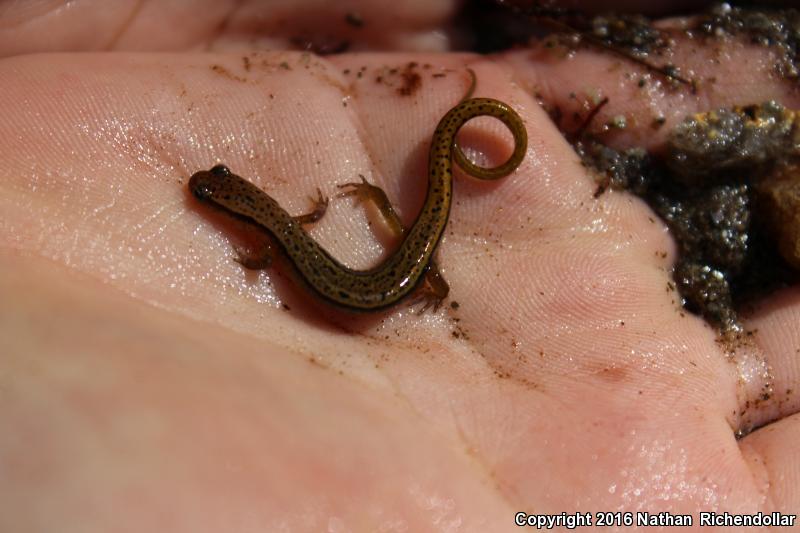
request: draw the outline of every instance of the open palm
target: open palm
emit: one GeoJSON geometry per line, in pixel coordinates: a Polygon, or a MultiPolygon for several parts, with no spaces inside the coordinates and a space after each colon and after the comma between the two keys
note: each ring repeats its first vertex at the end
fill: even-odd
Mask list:
{"type": "MultiPolygon", "coordinates": [[[[318,55],[296,52],[254,52],[262,43],[248,33],[290,36],[291,30],[314,33],[313,21],[335,16],[320,6],[240,6],[239,11],[176,1],[113,14],[91,39],[80,16],[68,9],[2,30],[0,152],[3,182],[0,212],[0,531],[515,531],[514,513],[637,512],[700,512],[793,512],[800,504],[798,389],[798,291],[788,288],[757,305],[744,324],[757,333],[734,348],[720,344],[704,321],[681,311],[669,283],[675,248],[663,225],[640,200],[615,191],[593,199],[594,182],[534,96],[569,107],[568,93],[593,85],[613,87],[609,113],[642,114],[647,106],[662,106],[670,119],[710,107],[775,98],[796,107],[789,85],[754,71],[733,77],[743,59],[756,63],[766,52],[739,46],[721,66],[717,92],[689,96],[664,89],[643,102],[626,98],[618,59],[587,51],[554,63],[531,49],[488,57],[426,52],[318,55]],[[452,289],[444,310],[420,315],[404,304],[379,315],[348,315],[319,305],[281,269],[250,273],[233,261],[233,247],[249,239],[234,223],[196,204],[185,187],[189,174],[221,162],[267,191],[293,214],[304,213],[317,186],[328,196],[361,174],[385,189],[406,224],[412,222],[424,194],[428,142],[438,119],[463,96],[469,81],[467,66],[477,74],[476,94],[506,101],[524,117],[529,135],[528,155],[514,175],[489,185],[457,174],[453,210],[437,259],[452,289]],[[22,54],[42,49],[45,34],[51,50],[110,47],[114,53],[22,54]],[[166,36],[160,29],[169,19],[187,23],[166,36]],[[131,49],[181,50],[170,54],[122,52],[131,49]],[[201,43],[213,51],[185,52],[201,43]]],[[[364,28],[342,29],[366,49],[431,48],[430,32],[446,23],[453,6],[427,3],[415,7],[361,5],[364,28]]],[[[390,243],[353,202],[340,198],[310,233],[349,266],[365,268],[390,251],[390,243]]],[[[499,164],[511,150],[510,136],[498,122],[481,118],[467,127],[460,141],[483,164],[499,164]]],[[[664,143],[642,120],[613,142],[664,143]]]]}

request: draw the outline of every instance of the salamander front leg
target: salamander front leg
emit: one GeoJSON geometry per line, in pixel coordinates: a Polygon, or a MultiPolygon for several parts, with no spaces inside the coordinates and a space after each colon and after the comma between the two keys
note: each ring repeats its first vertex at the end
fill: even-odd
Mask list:
{"type": "MultiPolygon", "coordinates": [[[[234,260],[248,269],[255,270],[268,269],[272,264],[276,251],[272,238],[257,226],[252,226],[254,244],[249,246],[235,246],[234,250],[236,254],[234,260]]],[[[330,200],[322,194],[321,190],[317,187],[317,198],[310,198],[313,204],[312,210],[308,213],[292,217],[298,224],[311,224],[320,220],[326,212],[330,200]]]]}
{"type": "Polygon", "coordinates": [[[291,217],[297,222],[301,224],[311,224],[320,220],[326,212],[328,206],[329,200],[328,198],[323,196],[321,190],[317,187],[317,198],[310,198],[314,205],[312,211],[306,214],[291,217]]]}
{"type": "Polygon", "coordinates": [[[252,270],[261,270],[269,268],[272,264],[275,253],[274,246],[269,236],[264,234],[258,236],[258,242],[252,246],[234,246],[235,255],[234,260],[246,268],[252,270]]]}

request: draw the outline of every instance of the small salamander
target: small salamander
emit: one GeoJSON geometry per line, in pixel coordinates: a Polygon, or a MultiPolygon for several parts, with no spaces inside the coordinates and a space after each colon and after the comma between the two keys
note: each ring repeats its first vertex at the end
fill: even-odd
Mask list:
{"type": "Polygon", "coordinates": [[[452,200],[453,160],[468,174],[478,179],[493,180],[508,175],[519,166],[527,150],[527,132],[520,116],[505,103],[489,98],[470,98],[459,103],[442,118],[433,135],[429,154],[427,195],[418,217],[403,235],[403,241],[394,253],[377,266],[364,270],[352,270],[336,260],[304,231],[301,224],[309,220],[303,217],[292,217],[270,196],[246,180],[234,174],[225,165],[217,165],[207,171],[196,172],[189,180],[189,190],[198,199],[212,204],[267,231],[276,241],[307,285],[321,298],[341,308],[352,311],[377,311],[394,305],[411,293],[425,276],[448,220],[452,200]],[[466,122],[478,116],[490,116],[501,120],[514,136],[514,151],[506,162],[494,168],[483,168],[469,161],[455,141],[457,133],[466,122]]]}

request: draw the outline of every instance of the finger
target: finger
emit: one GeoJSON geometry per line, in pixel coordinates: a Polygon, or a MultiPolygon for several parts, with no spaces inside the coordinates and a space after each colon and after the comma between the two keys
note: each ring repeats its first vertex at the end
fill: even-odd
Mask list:
{"type": "Polygon", "coordinates": [[[756,332],[752,340],[766,358],[766,389],[764,398],[769,400],[756,403],[751,410],[757,413],[756,424],[760,425],[789,416],[800,411],[800,352],[800,331],[797,326],[800,315],[800,291],[795,287],[782,290],[759,303],[747,317],[747,327],[756,332]]]}
{"type": "Polygon", "coordinates": [[[574,54],[565,54],[569,48],[548,46],[546,40],[528,50],[509,53],[507,57],[524,77],[526,85],[541,95],[549,109],[558,111],[558,125],[566,132],[574,132],[596,103],[606,96],[610,99],[593,120],[587,131],[599,134],[605,143],[617,147],[639,146],[657,150],[663,147],[666,133],[690,114],[720,107],[758,103],[774,98],[789,107],[798,107],[800,100],[792,82],[777,75],[776,64],[781,50],[752,44],[747,35],[713,38],[695,34],[691,36],[679,27],[687,22],[682,19],[654,24],[675,44],[646,56],[645,61],[656,67],[675,66],[698,86],[695,91],[685,84],[671,83],[669,78],[632,61],[589,44],[582,44],[574,54]],[[589,85],[573,78],[575,72],[582,72],[582,79],[593,80],[589,85]],[[532,60],[537,68],[527,68],[532,60]]]}
{"type": "Polygon", "coordinates": [[[753,474],[753,481],[767,502],[776,510],[792,514],[800,505],[800,457],[797,453],[797,443],[800,438],[800,415],[794,414],[786,417],[745,437],[740,443],[743,456],[749,465],[753,474]]]}
{"type": "Polygon", "coordinates": [[[580,0],[560,0],[552,4],[569,9],[577,10],[584,13],[606,13],[613,12],[618,13],[623,12],[642,13],[654,16],[663,16],[672,13],[684,13],[688,10],[701,8],[712,2],[695,2],[687,0],[659,0],[643,4],[634,0],[594,0],[590,1],[580,0]]]}
{"type": "Polygon", "coordinates": [[[350,6],[316,0],[276,2],[222,0],[170,0],[155,2],[105,2],[101,0],[90,0],[77,3],[55,0],[50,2],[4,2],[0,10],[3,22],[0,26],[0,57],[39,52],[80,51],[170,51],[205,50],[228,51],[279,50],[309,50],[323,55],[349,49],[418,50],[438,51],[448,47],[449,38],[441,30],[456,9],[452,0],[398,2],[392,3],[366,1],[350,6]]]}
{"type": "Polygon", "coordinates": [[[168,0],[160,2],[107,2],[92,0],[77,3],[59,0],[44,2],[5,2],[0,9],[3,23],[0,27],[0,57],[32,53],[70,51],[112,51],[117,50],[162,51],[186,50],[206,44],[218,35],[220,27],[237,4],[230,0],[168,0]]]}

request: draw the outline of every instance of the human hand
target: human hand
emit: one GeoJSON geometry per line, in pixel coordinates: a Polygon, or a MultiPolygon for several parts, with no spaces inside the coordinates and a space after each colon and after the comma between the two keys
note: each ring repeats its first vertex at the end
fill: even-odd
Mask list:
{"type": "MultiPolygon", "coordinates": [[[[673,511],[790,512],[798,507],[797,418],[797,291],[790,288],[767,299],[746,320],[758,333],[731,357],[702,320],[681,312],[667,286],[675,247],[646,205],[623,192],[592,198],[596,184],[533,96],[570,106],[569,93],[600,85],[612,96],[605,113],[647,117],[656,108],[675,120],[696,110],[775,97],[797,108],[790,84],[764,76],[770,67],[767,51],[733,43],[731,54],[717,66],[683,48],[683,60],[720,74],[715,86],[696,95],[657,89],[635,99],[621,80],[637,66],[585,49],[572,58],[546,62],[538,50],[519,50],[488,57],[422,52],[318,57],[296,52],[250,52],[263,43],[252,35],[320,34],[313,21],[345,20],[342,12],[317,5],[245,6],[229,17],[219,3],[194,4],[145,4],[142,12],[74,8],[40,19],[34,33],[0,38],[8,54],[34,51],[49,36],[53,50],[85,49],[108,42],[121,51],[107,54],[21,55],[4,59],[0,133],[5,191],[0,198],[0,287],[3,294],[0,381],[0,530],[7,531],[344,531],[512,531],[515,512],[673,511]],[[348,316],[319,307],[279,269],[253,274],[233,261],[232,245],[245,238],[228,221],[201,208],[186,192],[189,174],[222,161],[266,190],[292,213],[302,213],[317,185],[328,193],[361,173],[384,188],[407,223],[414,220],[423,193],[427,144],[438,119],[464,95],[467,66],[478,74],[477,94],[507,101],[525,118],[529,136],[529,154],[516,174],[489,185],[458,175],[452,215],[438,257],[458,308],[420,316],[404,305],[377,316],[348,316]],[[420,80],[408,96],[397,92],[415,77],[403,74],[411,61],[420,80]],[[174,54],[130,54],[130,50],[176,49],[174,54]],[[738,440],[735,431],[770,424],[738,440]],[[88,13],[97,18],[91,35],[84,30],[88,13]],[[769,401],[758,401],[767,386],[775,392],[769,401]]],[[[446,27],[453,5],[429,3],[359,7],[363,28],[340,22],[354,49],[448,48],[434,29],[446,27]]],[[[347,201],[337,201],[312,233],[337,259],[366,268],[384,252],[365,215],[347,201]]],[[[482,163],[499,163],[511,148],[503,126],[482,118],[460,138],[482,163]]],[[[615,143],[664,142],[645,122],[618,135],[615,143]]]]}

